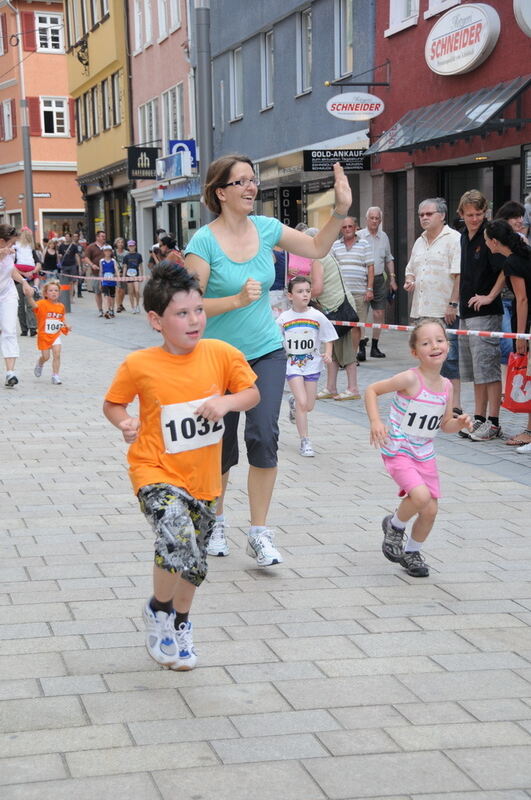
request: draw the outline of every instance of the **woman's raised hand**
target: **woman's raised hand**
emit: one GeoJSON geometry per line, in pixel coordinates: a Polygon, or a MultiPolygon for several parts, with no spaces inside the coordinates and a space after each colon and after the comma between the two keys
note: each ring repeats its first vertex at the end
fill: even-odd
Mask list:
{"type": "Polygon", "coordinates": [[[246,306],[259,299],[262,293],[262,288],[261,283],[251,278],[248,278],[239,293],[240,307],[246,306]]]}
{"type": "Polygon", "coordinates": [[[343,214],[347,214],[352,204],[352,194],[348,179],[342,167],[338,161],[333,165],[335,180],[334,188],[335,192],[335,208],[338,213],[343,214]]]}

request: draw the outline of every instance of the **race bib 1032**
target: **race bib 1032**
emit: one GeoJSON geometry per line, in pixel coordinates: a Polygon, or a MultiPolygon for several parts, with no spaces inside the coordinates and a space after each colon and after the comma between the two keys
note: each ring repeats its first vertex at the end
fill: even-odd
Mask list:
{"type": "Polygon", "coordinates": [[[214,422],[196,414],[197,409],[209,398],[203,398],[198,400],[161,406],[161,429],[166,453],[173,454],[192,450],[215,444],[221,440],[224,430],[223,420],[214,422]]]}

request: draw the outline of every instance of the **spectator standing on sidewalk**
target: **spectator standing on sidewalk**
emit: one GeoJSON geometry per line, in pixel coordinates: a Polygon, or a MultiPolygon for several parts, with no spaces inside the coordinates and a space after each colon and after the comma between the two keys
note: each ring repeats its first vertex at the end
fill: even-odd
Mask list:
{"type": "MultiPolygon", "coordinates": [[[[74,241],[70,233],[65,233],[64,242],[60,244],[58,248],[59,264],[59,271],[66,275],[76,276],[81,275],[81,262],[79,245],[74,241]]],[[[81,288],[81,280],[73,279],[71,291],[73,302],[76,291],[75,283],[77,285],[77,293],[78,297],[82,297],[81,288]]]]}
{"type": "Polygon", "coordinates": [[[136,242],[133,240],[128,240],[127,245],[128,251],[124,257],[123,262],[122,277],[130,278],[125,284],[127,289],[133,315],[140,313],[140,282],[143,277],[143,262],[142,255],[136,251],[136,242]]]}
{"type": "MultiPolygon", "coordinates": [[[[458,209],[465,223],[465,229],[461,236],[460,313],[462,329],[476,331],[501,331],[503,310],[500,294],[506,280],[502,270],[504,258],[498,254],[491,253],[486,244],[484,234],[486,223],[487,199],[477,190],[469,190],[462,195],[458,209]],[[490,302],[484,305],[480,299],[489,295],[490,302]]],[[[461,431],[460,435],[475,441],[486,441],[498,438],[502,433],[499,418],[502,391],[500,346],[497,338],[473,336],[461,336],[459,342],[459,366],[461,381],[472,381],[474,385],[475,418],[472,433],[461,431]]]]}
{"type": "MultiPolygon", "coordinates": [[[[388,286],[392,293],[397,291],[397,286],[395,272],[394,258],[391,252],[389,239],[386,233],[381,229],[382,217],[382,210],[375,206],[369,208],[366,213],[366,227],[358,231],[358,237],[365,240],[369,244],[374,265],[374,287],[373,300],[368,302],[373,312],[373,322],[380,324],[385,323],[385,310],[389,293],[388,286]],[[386,272],[388,284],[385,277],[386,272]]],[[[372,329],[371,357],[382,358],[386,355],[379,350],[380,329],[372,329]]]]}
{"type": "MultiPolygon", "coordinates": [[[[354,298],[357,312],[360,322],[366,322],[368,318],[368,310],[374,296],[374,263],[368,243],[358,237],[358,220],[354,217],[346,217],[341,226],[342,238],[334,243],[331,251],[339,263],[346,289],[350,291],[354,298]]],[[[360,328],[360,335],[358,361],[362,362],[366,360],[366,346],[368,342],[364,337],[360,328]]],[[[380,358],[375,348],[374,357],[380,358]]]]}
{"type": "MultiPolygon", "coordinates": [[[[443,320],[447,329],[457,329],[459,325],[458,308],[461,261],[461,235],[445,223],[448,208],[443,198],[429,198],[419,203],[418,214],[423,232],[413,245],[411,256],[405,271],[405,290],[413,294],[410,316],[413,322],[417,322],[420,318],[431,317],[443,320]]],[[[457,335],[449,334],[449,347],[448,356],[441,370],[441,375],[451,380],[453,388],[453,400],[456,413],[461,413],[459,366],[459,355],[457,335]]]]}
{"type": "Polygon", "coordinates": [[[18,294],[15,285],[20,284],[25,297],[33,296],[33,290],[26,281],[16,269],[14,263],[14,247],[17,235],[16,228],[6,224],[0,224],[0,344],[5,363],[6,372],[5,383],[6,388],[12,388],[19,382],[15,372],[16,360],[19,356],[19,347],[17,337],[17,326],[18,294]]]}
{"type": "Polygon", "coordinates": [[[119,268],[117,261],[112,257],[113,249],[110,244],[106,244],[102,249],[103,257],[100,261],[99,268],[100,266],[101,288],[102,294],[105,299],[105,311],[104,316],[106,319],[113,318],[115,314],[114,310],[117,280],[120,276],[119,268]]]}
{"type": "Polygon", "coordinates": [[[245,411],[257,404],[260,395],[254,385],[256,377],[236,348],[218,340],[200,340],[207,324],[198,280],[183,268],[165,262],[154,269],[144,291],[144,306],[152,327],[163,335],[163,345],[130,353],[118,370],[105,398],[104,414],[111,423],[120,429],[126,442],[131,445],[128,452],[129,474],[141,509],[155,532],[155,561],[153,571],[153,595],[143,609],[148,654],[165,668],[181,671],[193,669],[197,662],[190,612],[196,588],[202,584],[207,572],[207,547],[214,525],[216,499],[221,493],[221,442],[225,415],[230,411],[245,411]],[[139,400],[139,417],[131,417],[127,407],[137,396],[139,400]]]}
{"type": "MultiPolygon", "coordinates": [[[[127,254],[126,243],[124,237],[117,237],[114,242],[114,257],[118,265],[120,275],[123,275],[123,269],[124,259],[127,254]]],[[[116,291],[116,312],[120,313],[126,310],[123,305],[124,298],[127,291],[127,286],[124,282],[119,282],[116,291]]]]}
{"type": "MultiPolygon", "coordinates": [[[[38,289],[40,264],[35,248],[33,236],[29,228],[23,228],[15,244],[15,265],[22,278],[32,287],[38,289]]],[[[22,336],[36,336],[37,323],[29,299],[29,295],[25,294],[21,283],[17,283],[17,290],[19,299],[18,310],[18,317],[22,336]]]]}
{"type": "MultiPolygon", "coordinates": [[[[100,261],[103,256],[103,247],[106,242],[106,235],[105,231],[101,230],[96,233],[95,241],[85,248],[84,260],[87,267],[87,275],[99,276],[100,272],[100,261]]],[[[100,280],[92,280],[93,288],[95,295],[95,299],[98,310],[98,316],[103,318],[102,299],[102,288],[100,280]]]]}

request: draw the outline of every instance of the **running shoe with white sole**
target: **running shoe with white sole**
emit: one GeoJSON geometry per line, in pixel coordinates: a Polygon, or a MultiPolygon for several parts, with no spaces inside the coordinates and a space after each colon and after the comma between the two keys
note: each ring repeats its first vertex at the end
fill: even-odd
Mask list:
{"type": "Polygon", "coordinates": [[[178,652],[178,659],[170,667],[171,670],[178,671],[187,671],[193,669],[197,664],[197,653],[194,647],[193,640],[193,632],[192,623],[189,621],[180,624],[175,630],[178,652]]]}
{"type": "Polygon", "coordinates": [[[411,552],[404,552],[399,561],[400,565],[407,571],[408,575],[415,577],[429,577],[429,569],[423,556],[420,551],[413,551],[411,552]]]}
{"type": "Polygon", "coordinates": [[[225,523],[221,521],[216,521],[214,524],[211,536],[207,548],[207,554],[214,556],[227,556],[229,553],[229,547],[225,535],[225,523]]]}
{"type": "Polygon", "coordinates": [[[51,379],[51,383],[55,385],[59,385],[63,383],[62,382],[61,378],[57,375],[53,375],[51,379]]]}
{"type": "Polygon", "coordinates": [[[384,538],[382,544],[382,552],[387,559],[395,563],[399,562],[403,554],[404,540],[406,534],[404,529],[400,529],[393,526],[391,522],[393,515],[389,514],[382,521],[382,529],[384,534],[384,538]]]}
{"type": "Polygon", "coordinates": [[[302,437],[299,450],[300,455],[306,457],[314,457],[315,455],[310,439],[307,437],[302,437]]]}
{"type": "Polygon", "coordinates": [[[273,545],[274,533],[269,528],[265,528],[256,534],[248,534],[246,551],[248,555],[256,559],[257,565],[264,567],[283,563],[283,559],[280,553],[273,545]]]}
{"type": "Polygon", "coordinates": [[[502,435],[501,427],[494,425],[491,421],[487,420],[470,434],[470,439],[473,441],[489,441],[498,438],[502,435]]]}
{"type": "Polygon", "coordinates": [[[40,364],[40,362],[37,362],[36,366],[34,368],[34,374],[36,377],[40,377],[42,374],[43,369],[43,365],[40,364]]]}
{"type": "Polygon", "coordinates": [[[162,611],[153,612],[148,600],[143,610],[143,618],[146,628],[146,636],[145,640],[147,649],[149,654],[156,662],[165,667],[169,667],[178,662],[179,658],[179,649],[174,625],[175,615],[175,610],[168,614],[162,611]]]}
{"type": "Polygon", "coordinates": [[[520,454],[524,454],[531,455],[531,443],[526,443],[516,448],[516,452],[520,454]]]}
{"type": "Polygon", "coordinates": [[[13,388],[19,382],[17,377],[15,373],[13,372],[9,372],[6,374],[5,385],[8,388],[13,388]]]}
{"type": "Polygon", "coordinates": [[[481,420],[474,420],[472,430],[470,431],[463,429],[458,431],[458,436],[465,439],[471,439],[472,434],[476,432],[484,423],[481,422],[481,420]]]}

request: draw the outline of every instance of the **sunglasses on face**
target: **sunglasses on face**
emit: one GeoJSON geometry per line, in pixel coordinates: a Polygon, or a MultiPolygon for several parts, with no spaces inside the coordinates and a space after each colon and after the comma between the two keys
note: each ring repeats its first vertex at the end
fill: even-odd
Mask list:
{"type": "Polygon", "coordinates": [[[257,188],[260,184],[260,180],[256,178],[251,178],[249,179],[242,179],[229,182],[221,186],[220,188],[225,188],[231,186],[239,186],[243,188],[246,188],[254,184],[257,188]]]}

